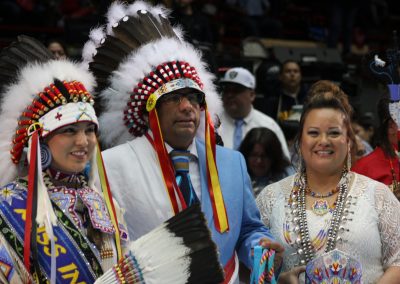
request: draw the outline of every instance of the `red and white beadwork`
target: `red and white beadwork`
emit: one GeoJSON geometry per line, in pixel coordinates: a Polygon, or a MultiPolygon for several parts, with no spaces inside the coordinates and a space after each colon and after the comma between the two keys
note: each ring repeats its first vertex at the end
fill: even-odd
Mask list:
{"type": "MultiPolygon", "coordinates": [[[[200,79],[195,68],[191,66],[186,61],[173,61],[171,62],[166,62],[159,65],[135,87],[125,110],[124,111],[124,121],[129,130],[129,132],[135,136],[141,136],[147,129],[147,124],[142,114],[146,113],[146,107],[147,101],[152,94],[157,93],[157,98],[171,91],[171,90],[166,83],[185,78],[190,80],[194,83],[189,86],[196,89],[203,91],[203,84],[200,79]]],[[[188,87],[188,84],[184,84],[181,88],[188,87]]],[[[173,90],[180,89],[176,85],[173,90]]]]}
{"type": "MultiPolygon", "coordinates": [[[[29,133],[32,128],[38,127],[42,127],[43,118],[49,113],[53,114],[52,110],[60,106],[65,105],[70,102],[87,102],[91,105],[93,105],[94,101],[92,97],[81,82],[75,81],[69,82],[63,81],[62,83],[70,96],[65,97],[61,91],[53,84],[51,84],[47,87],[35,97],[30,105],[28,105],[21,115],[18,121],[18,126],[12,141],[13,145],[10,152],[12,161],[16,164],[18,163],[21,157],[23,150],[27,143],[29,138],[29,133]]],[[[61,119],[63,114],[56,116],[61,119]]]]}

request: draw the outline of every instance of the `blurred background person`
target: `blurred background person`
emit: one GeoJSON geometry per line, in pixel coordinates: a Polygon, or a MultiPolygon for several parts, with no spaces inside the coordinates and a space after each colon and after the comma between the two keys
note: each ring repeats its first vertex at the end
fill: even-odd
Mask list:
{"type": "Polygon", "coordinates": [[[377,146],[373,152],[359,160],[355,164],[352,168],[353,171],[381,182],[387,185],[395,192],[397,197],[400,198],[399,189],[399,167],[398,146],[399,140],[398,135],[398,129],[397,125],[390,115],[389,108],[390,99],[384,98],[378,102],[378,109],[379,125],[376,132],[376,136],[377,146]]]}
{"type": "Polygon", "coordinates": [[[265,113],[278,121],[282,121],[287,119],[291,114],[292,107],[295,105],[302,105],[306,96],[306,89],[302,82],[302,74],[300,66],[297,61],[291,60],[286,60],[282,65],[278,79],[279,83],[275,91],[273,91],[265,96],[265,113]]]}
{"type": "Polygon", "coordinates": [[[271,5],[269,0],[226,0],[226,2],[230,8],[235,10],[239,13],[240,17],[237,19],[240,21],[242,28],[242,32],[244,37],[252,36],[259,37],[270,37],[277,38],[282,36],[283,26],[281,22],[270,14],[271,5]]]}
{"type": "Polygon", "coordinates": [[[48,41],[47,46],[48,49],[53,55],[57,60],[62,59],[66,59],[67,57],[67,50],[65,45],[61,40],[55,39],[51,39],[53,40],[48,41]]]}
{"type": "Polygon", "coordinates": [[[170,19],[173,25],[181,25],[185,31],[184,36],[185,40],[186,40],[194,45],[202,51],[204,60],[207,62],[209,70],[215,72],[217,68],[215,56],[215,47],[217,43],[218,35],[217,28],[212,20],[211,16],[205,13],[203,7],[204,3],[202,1],[190,0],[172,0],[171,6],[172,10],[170,19]]]}
{"type": "Polygon", "coordinates": [[[281,129],[277,123],[270,117],[255,109],[252,104],[255,98],[255,87],[256,83],[255,78],[251,72],[244,68],[240,67],[236,67],[228,70],[220,80],[220,84],[222,88],[222,98],[224,110],[220,117],[221,121],[221,125],[219,132],[223,140],[226,147],[237,150],[247,132],[256,127],[266,127],[275,133],[281,144],[285,156],[289,159],[289,152],[285,138],[281,129]]]}
{"type": "Polygon", "coordinates": [[[355,135],[355,150],[352,157],[352,165],[353,165],[360,159],[368,154],[366,148],[364,141],[357,135],[355,135]]]}
{"type": "Polygon", "coordinates": [[[366,150],[366,154],[368,154],[373,151],[372,142],[374,134],[374,128],[373,124],[372,117],[373,116],[365,114],[363,115],[359,115],[355,114],[352,120],[352,127],[354,132],[361,140],[364,145],[366,150]]]}
{"type": "Polygon", "coordinates": [[[171,22],[174,24],[181,24],[185,31],[185,39],[195,44],[204,44],[213,45],[215,42],[215,37],[210,21],[205,13],[203,13],[199,1],[191,0],[172,0],[172,7],[171,22]]]}
{"type": "Polygon", "coordinates": [[[351,49],[353,34],[354,23],[356,19],[357,13],[360,9],[364,1],[356,0],[351,1],[341,0],[334,1],[329,1],[331,15],[329,32],[327,40],[327,45],[332,48],[336,48],[338,43],[341,35],[342,43],[342,55],[346,56],[350,53],[351,49]]]}
{"type": "Polygon", "coordinates": [[[294,170],[291,166],[289,161],[283,152],[281,144],[275,133],[269,129],[264,127],[258,127],[250,130],[244,138],[239,150],[245,158],[247,169],[251,178],[254,193],[256,197],[265,186],[278,181],[294,173],[294,170]]]}

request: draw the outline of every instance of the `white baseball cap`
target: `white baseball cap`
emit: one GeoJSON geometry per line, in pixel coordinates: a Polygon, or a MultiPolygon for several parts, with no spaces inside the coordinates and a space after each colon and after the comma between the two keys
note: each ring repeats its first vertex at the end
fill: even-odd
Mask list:
{"type": "Polygon", "coordinates": [[[236,83],[251,89],[255,89],[255,78],[251,72],[244,68],[240,67],[236,67],[228,70],[220,80],[220,83],[236,83]]]}

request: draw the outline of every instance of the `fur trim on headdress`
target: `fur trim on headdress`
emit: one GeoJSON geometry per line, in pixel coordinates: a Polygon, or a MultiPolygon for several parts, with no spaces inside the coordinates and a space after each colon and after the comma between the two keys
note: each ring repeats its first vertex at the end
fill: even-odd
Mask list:
{"type": "Polygon", "coordinates": [[[2,98],[0,117],[1,122],[0,127],[0,184],[4,184],[11,181],[16,178],[17,166],[11,160],[10,155],[10,151],[12,147],[12,141],[18,125],[18,120],[25,108],[32,103],[33,99],[37,97],[38,93],[42,92],[44,87],[46,87],[53,83],[55,78],[61,81],[71,81],[78,80],[86,86],[89,92],[92,91],[94,84],[94,79],[92,75],[85,70],[81,69],[77,64],[67,61],[48,61],[50,62],[39,64],[36,63],[28,65],[21,70],[16,80],[12,85],[8,86],[2,98]]]}

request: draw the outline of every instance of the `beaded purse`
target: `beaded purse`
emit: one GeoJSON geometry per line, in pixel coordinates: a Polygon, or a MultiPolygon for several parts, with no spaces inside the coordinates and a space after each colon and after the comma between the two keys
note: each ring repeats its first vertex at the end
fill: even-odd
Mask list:
{"type": "Polygon", "coordinates": [[[362,270],[361,263],[347,254],[339,250],[335,249],[314,259],[307,264],[306,271],[306,284],[362,284],[362,270]]]}

